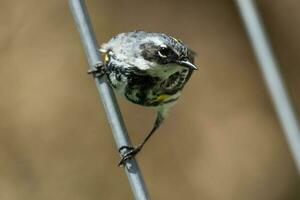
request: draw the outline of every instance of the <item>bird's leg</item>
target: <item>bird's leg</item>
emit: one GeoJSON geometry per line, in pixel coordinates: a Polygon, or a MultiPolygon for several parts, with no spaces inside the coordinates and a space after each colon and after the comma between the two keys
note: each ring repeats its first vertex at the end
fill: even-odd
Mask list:
{"type": "Polygon", "coordinates": [[[126,152],[123,154],[122,155],[122,157],[118,164],[118,166],[122,165],[124,164],[126,160],[130,159],[137,155],[138,151],[139,153],[143,147],[153,134],[160,126],[162,123],[164,119],[163,115],[162,115],[159,113],[158,112],[156,119],[156,120],[152,129],[150,132],[142,142],[142,143],[134,147],[130,146],[123,146],[119,148],[119,151],[121,154],[123,149],[126,149],[126,152]]]}
{"type": "Polygon", "coordinates": [[[93,76],[97,78],[101,78],[104,74],[105,76],[106,70],[106,68],[104,63],[100,62],[95,64],[88,70],[87,74],[88,73],[89,74],[93,74],[93,76]]]}

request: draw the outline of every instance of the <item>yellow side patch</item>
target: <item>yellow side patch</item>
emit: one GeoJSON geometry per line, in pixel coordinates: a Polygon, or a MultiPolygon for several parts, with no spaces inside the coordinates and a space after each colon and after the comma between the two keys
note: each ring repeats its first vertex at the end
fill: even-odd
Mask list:
{"type": "Polygon", "coordinates": [[[162,102],[168,98],[169,96],[170,98],[170,95],[164,94],[160,95],[152,102],[162,102]]]}
{"type": "Polygon", "coordinates": [[[104,61],[106,64],[109,60],[108,54],[106,53],[104,57],[104,61]]]}

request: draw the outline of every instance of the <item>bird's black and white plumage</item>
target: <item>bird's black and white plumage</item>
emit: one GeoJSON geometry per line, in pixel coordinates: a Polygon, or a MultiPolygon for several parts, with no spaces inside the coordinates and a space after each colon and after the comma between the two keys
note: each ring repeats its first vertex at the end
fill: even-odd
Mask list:
{"type": "Polygon", "coordinates": [[[122,156],[121,165],[128,159],[137,154],[142,148],[145,143],[160,125],[166,116],[169,109],[176,101],[179,97],[183,88],[193,72],[196,68],[194,64],[194,53],[184,44],[179,40],[165,34],[140,31],[133,31],[135,32],[122,33],[115,36],[109,41],[101,46],[100,50],[104,55],[104,64],[99,67],[94,72],[101,70],[106,75],[109,82],[116,92],[135,104],[154,108],[157,112],[157,118],[153,128],[143,142],[139,145],[135,147],[127,147],[121,148],[128,150],[122,156]]]}

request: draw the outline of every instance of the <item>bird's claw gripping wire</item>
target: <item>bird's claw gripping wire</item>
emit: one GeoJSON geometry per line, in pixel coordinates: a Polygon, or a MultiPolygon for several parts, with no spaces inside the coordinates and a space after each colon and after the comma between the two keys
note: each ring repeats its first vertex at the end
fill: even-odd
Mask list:
{"type": "Polygon", "coordinates": [[[142,146],[141,147],[140,145],[135,147],[131,146],[123,146],[119,148],[119,151],[121,155],[121,159],[118,164],[118,166],[124,165],[127,160],[132,158],[136,156],[136,154],[140,151],[142,146]],[[122,152],[124,148],[126,150],[123,154],[122,152]]]}
{"type": "Polygon", "coordinates": [[[105,65],[101,62],[94,64],[88,71],[87,73],[90,74],[92,74],[94,77],[99,78],[103,76],[106,72],[106,70],[105,65]]]}

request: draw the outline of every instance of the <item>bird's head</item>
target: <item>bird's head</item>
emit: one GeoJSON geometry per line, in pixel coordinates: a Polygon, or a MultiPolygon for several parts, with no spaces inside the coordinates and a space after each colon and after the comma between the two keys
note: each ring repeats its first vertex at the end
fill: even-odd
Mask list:
{"type": "Polygon", "coordinates": [[[196,70],[197,68],[194,64],[195,53],[187,47],[184,43],[179,40],[165,34],[148,32],[140,31],[134,31],[136,32],[122,33],[112,38],[108,43],[104,44],[101,48],[102,52],[109,52],[115,58],[116,62],[120,62],[126,63],[126,67],[134,66],[141,70],[153,70],[160,69],[167,70],[176,67],[182,67],[187,68],[190,70],[196,70]]]}

